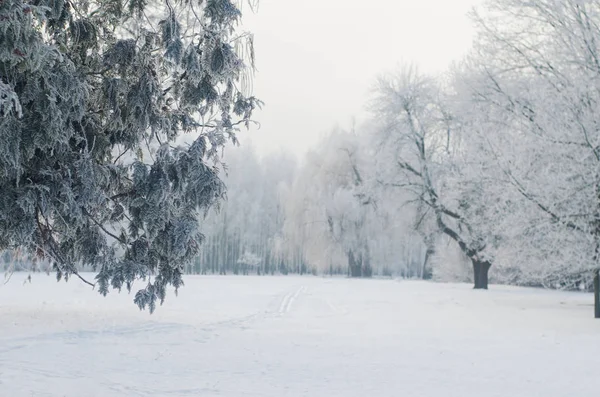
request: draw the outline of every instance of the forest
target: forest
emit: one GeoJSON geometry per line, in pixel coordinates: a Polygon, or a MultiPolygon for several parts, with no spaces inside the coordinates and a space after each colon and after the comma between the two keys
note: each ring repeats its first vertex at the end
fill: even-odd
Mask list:
{"type": "Polygon", "coordinates": [[[260,157],[251,146],[229,149],[226,154],[228,198],[217,212],[211,211],[201,225],[206,238],[202,251],[187,271],[191,273],[274,274],[283,273],[345,274],[354,277],[388,276],[474,282],[475,288],[486,288],[490,282],[551,288],[590,290],[597,279],[600,242],[600,138],[598,108],[600,97],[600,29],[600,4],[592,1],[489,1],[486,8],[470,15],[478,31],[470,54],[441,75],[422,75],[415,66],[406,65],[381,75],[373,84],[372,97],[364,99],[370,117],[356,126],[335,128],[302,158],[283,152],[260,157]]]}

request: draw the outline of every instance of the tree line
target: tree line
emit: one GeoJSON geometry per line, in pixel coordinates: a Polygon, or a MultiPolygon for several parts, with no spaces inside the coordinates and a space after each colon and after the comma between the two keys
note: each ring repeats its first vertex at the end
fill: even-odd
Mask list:
{"type": "Polygon", "coordinates": [[[490,0],[470,15],[477,30],[471,53],[438,76],[425,75],[408,65],[378,78],[368,102],[369,118],[356,127],[335,130],[297,163],[266,159],[258,162],[250,150],[239,156],[245,160],[229,180],[229,200],[218,217],[209,217],[203,226],[208,244],[197,263],[199,269],[214,268],[209,265],[219,250],[231,268],[243,263],[263,273],[288,271],[348,274],[357,277],[388,274],[446,279],[470,279],[478,290],[488,288],[489,279],[510,284],[586,290],[596,288],[596,316],[600,316],[598,300],[600,237],[600,118],[597,111],[600,101],[600,2],[589,0],[544,1],[490,0]],[[269,175],[286,170],[269,181],[269,175]]]}

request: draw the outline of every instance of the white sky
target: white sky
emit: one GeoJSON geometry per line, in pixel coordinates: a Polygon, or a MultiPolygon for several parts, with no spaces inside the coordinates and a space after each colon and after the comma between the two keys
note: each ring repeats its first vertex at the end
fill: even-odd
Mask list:
{"type": "Polygon", "coordinates": [[[248,7],[244,8],[244,27],[255,34],[255,45],[258,72],[254,80],[254,94],[266,103],[262,111],[256,113],[254,118],[262,124],[261,130],[243,131],[239,134],[242,144],[252,143],[261,155],[284,148],[300,155],[317,143],[319,137],[336,125],[349,126],[353,116],[361,119],[371,86],[376,76],[403,63],[414,63],[422,72],[433,73],[443,72],[452,61],[460,59],[471,45],[473,31],[467,13],[479,0],[260,0],[259,12],[253,15],[248,7]]]}

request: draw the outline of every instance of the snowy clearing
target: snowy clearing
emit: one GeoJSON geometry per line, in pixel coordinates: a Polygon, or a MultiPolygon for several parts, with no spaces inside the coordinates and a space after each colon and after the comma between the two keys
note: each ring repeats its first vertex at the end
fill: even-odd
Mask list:
{"type": "Polygon", "coordinates": [[[470,286],[384,280],[358,280],[305,277],[187,277],[178,298],[172,297],[153,315],[138,310],[132,303],[133,295],[113,293],[104,299],[76,279],[58,284],[52,276],[34,275],[32,283],[23,283],[26,275],[16,273],[8,284],[0,286],[0,396],[293,396],[408,396],[513,397],[595,395],[600,387],[600,322],[592,318],[591,295],[495,286],[489,291],[473,291],[470,286]]]}

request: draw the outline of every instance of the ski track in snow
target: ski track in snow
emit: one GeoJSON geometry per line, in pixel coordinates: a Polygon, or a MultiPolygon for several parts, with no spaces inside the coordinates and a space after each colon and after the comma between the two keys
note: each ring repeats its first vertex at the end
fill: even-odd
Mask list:
{"type": "Polygon", "coordinates": [[[494,286],[489,292],[472,291],[469,285],[295,277],[188,277],[179,297],[169,296],[165,305],[152,315],[137,310],[130,295],[113,294],[105,298],[75,282],[56,284],[50,277],[35,276],[32,284],[23,285],[15,273],[14,281],[0,288],[0,397],[62,397],[165,396],[276,397],[287,396],[346,397],[381,396],[434,397],[562,397],[570,395],[595,395],[599,386],[600,323],[591,317],[591,295],[494,286]]]}
{"type": "Polygon", "coordinates": [[[294,303],[301,293],[305,292],[306,288],[305,286],[300,286],[297,290],[287,293],[283,298],[280,305],[279,310],[279,314],[286,314],[290,312],[294,303]]]}

